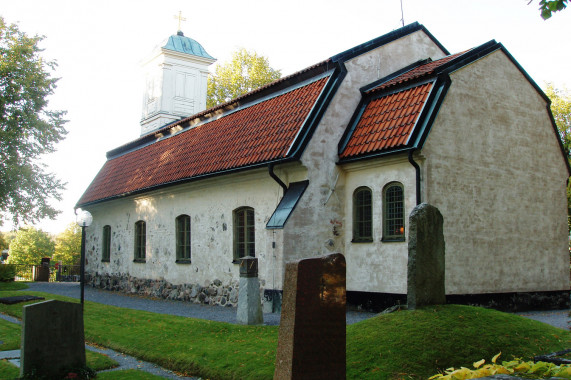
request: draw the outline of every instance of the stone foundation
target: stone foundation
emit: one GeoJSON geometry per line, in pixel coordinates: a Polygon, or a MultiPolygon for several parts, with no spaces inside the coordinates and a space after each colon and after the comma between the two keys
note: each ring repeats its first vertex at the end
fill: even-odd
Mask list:
{"type": "Polygon", "coordinates": [[[165,280],[158,280],[144,279],[133,277],[127,274],[104,274],[96,273],[94,274],[86,274],[86,284],[96,288],[150,297],[189,302],[200,304],[215,305],[231,307],[236,307],[238,303],[238,299],[239,281],[234,281],[227,283],[217,280],[203,284],[188,284],[174,285],[165,280]]]}

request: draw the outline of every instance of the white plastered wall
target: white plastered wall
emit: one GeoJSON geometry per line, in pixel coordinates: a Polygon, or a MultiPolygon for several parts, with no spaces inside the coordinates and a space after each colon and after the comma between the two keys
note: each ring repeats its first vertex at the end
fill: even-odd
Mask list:
{"type": "Polygon", "coordinates": [[[423,150],[426,159],[423,175],[425,181],[427,201],[440,209],[444,217],[444,230],[446,245],[446,292],[452,294],[569,290],[569,255],[567,245],[567,211],[566,188],[567,170],[543,99],[502,51],[497,51],[451,74],[452,83],[423,150]]]}
{"type": "MultiPolygon", "coordinates": [[[[217,177],[149,193],[143,196],[132,196],[87,207],[93,215],[94,222],[87,230],[87,271],[91,273],[128,274],[137,278],[162,279],[174,284],[195,283],[202,285],[217,279],[225,283],[239,280],[239,266],[233,262],[233,210],[243,206],[255,208],[256,256],[259,260],[259,280],[269,288],[274,288],[274,282],[281,284],[282,262],[281,251],[282,243],[282,230],[266,230],[265,226],[283,195],[281,188],[269,175],[267,168],[241,173],[217,177]],[[181,213],[191,216],[191,264],[176,264],[175,220],[181,213]],[[134,224],[139,220],[146,220],[146,263],[134,263],[134,224]],[[103,228],[106,224],[111,226],[111,253],[110,262],[101,262],[103,228]]],[[[285,181],[294,181],[307,177],[300,165],[286,165],[275,170],[285,181]]]]}
{"type": "MultiPolygon", "coordinates": [[[[347,202],[351,201],[352,193],[345,188],[349,185],[353,186],[361,178],[357,173],[346,176],[342,168],[336,165],[338,158],[338,144],[361,98],[360,88],[388,75],[413,63],[425,58],[439,59],[445,55],[431,39],[423,31],[419,31],[344,62],[348,73],[339,88],[302,156],[302,163],[308,170],[309,186],[285,228],[284,233],[284,258],[290,260],[333,252],[341,252],[347,256],[347,272],[348,290],[363,291],[381,291],[381,289],[404,289],[402,281],[392,280],[387,283],[382,282],[387,278],[367,273],[370,269],[367,257],[378,261],[382,254],[377,252],[378,257],[373,257],[376,253],[359,248],[354,252],[354,245],[346,245],[352,230],[347,223],[352,214],[347,202]],[[365,274],[374,281],[369,284],[366,279],[360,280],[357,276],[365,274]]],[[[402,266],[402,249],[393,243],[390,253],[388,246],[385,255],[394,256],[398,265],[402,266]]],[[[377,176],[378,172],[372,168],[366,175],[377,176]]],[[[414,194],[414,185],[409,192],[407,184],[407,196],[414,194]]],[[[414,169],[410,165],[406,169],[408,174],[414,169]]],[[[387,266],[384,273],[392,270],[387,266]]],[[[400,174],[394,180],[404,177],[400,174]]],[[[380,174],[385,169],[379,169],[380,174]]],[[[403,271],[399,268],[398,273],[403,271]]]]}
{"type": "Polygon", "coordinates": [[[407,217],[416,205],[416,180],[414,167],[410,164],[406,155],[396,156],[358,162],[342,165],[345,172],[345,190],[343,196],[345,200],[345,232],[344,239],[347,267],[347,290],[383,293],[405,294],[407,290],[408,234],[408,222],[407,217]],[[382,199],[385,186],[392,182],[398,182],[403,185],[405,205],[404,213],[405,217],[405,242],[381,242],[383,227],[382,221],[383,209],[382,199]],[[367,186],[372,191],[372,222],[373,242],[352,243],[353,237],[353,207],[352,200],[354,191],[361,186],[367,186]]]}

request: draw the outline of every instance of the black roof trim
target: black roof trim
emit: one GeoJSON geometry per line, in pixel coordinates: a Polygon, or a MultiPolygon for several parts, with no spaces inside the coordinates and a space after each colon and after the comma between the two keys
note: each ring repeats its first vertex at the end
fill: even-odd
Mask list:
{"type": "Polygon", "coordinates": [[[418,61],[403,68],[395,72],[373,82],[360,88],[360,92],[364,93],[373,89],[405,73],[410,71],[415,68],[424,64],[432,62],[432,58],[423,59],[418,61]]]}
{"type": "Polygon", "coordinates": [[[75,208],[95,205],[109,201],[137,195],[149,192],[163,189],[169,187],[193,182],[209,178],[213,178],[221,176],[240,172],[248,170],[267,168],[268,164],[282,164],[294,161],[290,158],[284,158],[271,161],[263,162],[214,172],[202,174],[197,176],[184,178],[151,186],[120,194],[84,203],[76,203],[75,208]]]}
{"type": "Polygon", "coordinates": [[[438,74],[442,73],[446,73],[448,74],[477,60],[487,55],[496,50],[500,49],[501,45],[493,39],[472,49],[469,50],[448,62],[444,64],[438,68],[438,74]]]}
{"type": "Polygon", "coordinates": [[[340,86],[347,73],[346,66],[342,63],[336,63],[337,68],[331,76],[322,91],[320,96],[317,100],[304,123],[300,129],[299,133],[292,144],[287,154],[286,159],[290,158],[299,159],[305,149],[329,105],[336,92],[340,86]]]}
{"type": "Polygon", "coordinates": [[[503,45],[504,44],[498,43],[499,49],[501,49],[504,53],[512,62],[524,76],[536,90],[539,94],[539,95],[543,97],[546,102],[551,103],[551,101],[549,98],[537,84],[526,71],[519,63],[503,45]]]}
{"type": "Polygon", "coordinates": [[[417,22],[412,23],[364,43],[347,50],[331,57],[331,60],[335,62],[343,62],[365,53],[371,50],[408,35],[418,31],[423,31],[446,55],[450,54],[448,50],[421,24],[417,22]]]}
{"type": "Polygon", "coordinates": [[[448,74],[443,74],[438,76],[438,77],[429,96],[415,127],[409,139],[409,146],[422,149],[440,109],[441,106],[451,85],[451,80],[448,74]]]}

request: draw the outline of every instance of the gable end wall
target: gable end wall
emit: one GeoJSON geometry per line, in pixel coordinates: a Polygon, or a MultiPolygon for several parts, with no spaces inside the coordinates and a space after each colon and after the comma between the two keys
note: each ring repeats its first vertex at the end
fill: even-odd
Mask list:
{"type": "Polygon", "coordinates": [[[427,158],[423,170],[423,184],[428,202],[439,208],[443,215],[446,246],[446,294],[465,294],[538,291],[557,291],[569,289],[569,256],[567,244],[567,209],[566,190],[567,170],[543,99],[501,50],[499,50],[451,74],[452,84],[422,151],[427,158]]]}

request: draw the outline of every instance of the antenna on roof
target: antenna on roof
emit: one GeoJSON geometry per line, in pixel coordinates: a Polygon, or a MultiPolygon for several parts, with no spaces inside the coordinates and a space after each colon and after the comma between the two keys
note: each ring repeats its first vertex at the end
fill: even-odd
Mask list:
{"type": "Polygon", "coordinates": [[[403,0],[400,0],[401,10],[401,20],[403,28],[405,26],[404,19],[403,7],[402,3],[403,5],[403,0]]]}

